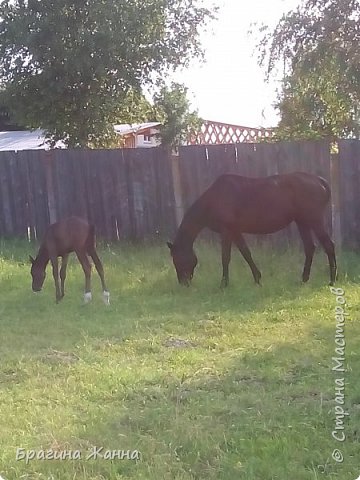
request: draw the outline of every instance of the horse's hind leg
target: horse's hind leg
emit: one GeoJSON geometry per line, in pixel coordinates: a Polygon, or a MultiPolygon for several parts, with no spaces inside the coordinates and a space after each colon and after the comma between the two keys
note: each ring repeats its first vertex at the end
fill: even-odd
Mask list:
{"type": "Polygon", "coordinates": [[[53,276],[55,285],[56,295],[56,303],[57,303],[62,299],[61,294],[59,282],[59,274],[58,261],[58,257],[55,255],[51,255],[50,260],[52,267],[53,276]]]}
{"type": "Polygon", "coordinates": [[[240,252],[248,264],[251,270],[256,284],[260,285],[261,273],[255,264],[252,258],[251,253],[248,247],[242,234],[238,233],[233,239],[234,242],[238,248],[240,252]]]}
{"type": "Polygon", "coordinates": [[[103,291],[107,291],[106,283],[105,282],[104,271],[102,263],[100,259],[97,254],[97,253],[95,249],[92,249],[88,250],[88,253],[94,262],[94,264],[100,278],[103,291]]]}
{"type": "Polygon", "coordinates": [[[94,264],[100,278],[103,292],[103,299],[106,304],[109,304],[109,299],[110,295],[105,282],[105,279],[103,266],[101,261],[97,254],[97,253],[94,247],[88,249],[88,253],[91,257],[94,262],[94,264]]]}
{"type": "Polygon", "coordinates": [[[63,298],[65,294],[64,292],[64,288],[66,276],[66,272],[67,268],[68,260],[69,255],[67,254],[62,256],[62,260],[60,272],[61,288],[61,298],[63,298]]]}
{"type": "Polygon", "coordinates": [[[222,261],[223,273],[221,282],[220,287],[223,288],[227,287],[229,282],[229,265],[231,257],[231,246],[232,242],[230,237],[228,234],[224,233],[221,236],[222,257],[222,261]]]}
{"type": "Polygon", "coordinates": [[[86,303],[90,302],[92,298],[91,291],[91,265],[89,260],[85,251],[81,250],[82,251],[78,250],[77,249],[76,254],[83,269],[85,277],[85,288],[84,299],[85,303],[86,303]]]}
{"type": "Polygon", "coordinates": [[[334,244],[330,237],[326,231],[322,222],[318,226],[312,227],[314,232],[320,243],[324,249],[328,257],[329,262],[330,274],[330,285],[333,285],[335,283],[337,272],[337,268],[334,244]]]}
{"type": "Polygon", "coordinates": [[[312,262],[315,249],[315,247],[310,229],[307,225],[297,222],[297,226],[304,246],[305,256],[305,260],[303,272],[302,277],[302,282],[307,282],[309,279],[312,262]]]}

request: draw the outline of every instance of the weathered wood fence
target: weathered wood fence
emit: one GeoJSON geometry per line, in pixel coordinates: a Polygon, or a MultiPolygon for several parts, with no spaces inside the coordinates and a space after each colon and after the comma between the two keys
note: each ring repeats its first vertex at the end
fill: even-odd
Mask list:
{"type": "MultiPolygon", "coordinates": [[[[332,205],[329,209],[328,223],[337,244],[357,249],[360,239],[360,141],[339,141],[339,154],[330,154],[330,144],[326,141],[291,142],[197,146],[182,147],[178,156],[171,156],[163,148],[102,150],[69,150],[0,152],[0,236],[14,236],[35,239],[41,237],[49,223],[72,214],[84,217],[96,225],[98,236],[110,240],[173,236],[185,210],[218,176],[224,173],[235,173],[255,177],[295,171],[306,171],[321,175],[330,182],[332,190],[332,205]]],[[[293,227],[270,236],[272,242],[287,242],[299,237],[293,227]]]]}
{"type": "Polygon", "coordinates": [[[0,236],[27,236],[32,239],[41,237],[49,223],[70,215],[78,215],[95,224],[98,236],[111,240],[123,238],[142,238],[149,235],[168,235],[174,231],[175,225],[171,164],[165,151],[161,149],[118,149],[116,150],[67,150],[7,152],[0,152],[0,236]]]}

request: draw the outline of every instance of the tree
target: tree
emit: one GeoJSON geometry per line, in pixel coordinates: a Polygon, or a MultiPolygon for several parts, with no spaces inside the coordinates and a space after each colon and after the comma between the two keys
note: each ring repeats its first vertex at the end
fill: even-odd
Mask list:
{"type": "Polygon", "coordinates": [[[1,105],[6,105],[17,122],[28,127],[42,127],[54,141],[62,139],[70,146],[106,145],[113,140],[113,124],[118,123],[130,95],[140,95],[144,85],[156,82],[167,72],[180,66],[186,66],[192,57],[203,57],[198,32],[213,16],[213,12],[201,6],[201,0],[76,0],[3,0],[0,4],[0,64],[1,105]]]}
{"type": "Polygon", "coordinates": [[[170,87],[164,86],[159,91],[154,97],[154,109],[157,120],[162,123],[159,136],[161,140],[162,145],[172,148],[179,146],[188,136],[192,130],[198,129],[202,123],[196,111],[190,111],[190,103],[187,97],[188,90],[184,85],[173,82],[170,87]]]}
{"type": "Polygon", "coordinates": [[[283,74],[282,85],[276,105],[280,113],[281,118],[277,131],[277,138],[287,138],[358,137],[360,132],[360,5],[358,0],[304,0],[296,10],[284,15],[272,32],[267,29],[259,45],[260,49],[259,64],[266,68],[267,77],[276,73],[279,64],[283,65],[283,74]]]}

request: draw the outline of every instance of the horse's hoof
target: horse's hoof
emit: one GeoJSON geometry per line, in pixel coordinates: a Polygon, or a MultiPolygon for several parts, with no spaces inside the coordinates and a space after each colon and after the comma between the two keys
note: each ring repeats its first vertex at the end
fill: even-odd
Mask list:
{"type": "Polygon", "coordinates": [[[223,279],[222,278],[220,285],[220,289],[222,289],[222,290],[228,287],[229,282],[227,280],[223,279]]]}
{"type": "Polygon", "coordinates": [[[91,302],[92,298],[92,293],[90,292],[86,292],[84,295],[84,303],[86,304],[90,302],[91,302]]]}
{"type": "Polygon", "coordinates": [[[110,292],[108,291],[103,291],[103,295],[102,295],[104,303],[106,304],[104,305],[109,305],[110,303],[110,292]]]}

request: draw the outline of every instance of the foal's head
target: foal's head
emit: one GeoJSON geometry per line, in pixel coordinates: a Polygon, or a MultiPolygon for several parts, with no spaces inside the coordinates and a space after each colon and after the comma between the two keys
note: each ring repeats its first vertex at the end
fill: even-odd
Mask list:
{"type": "Polygon", "coordinates": [[[29,256],[30,261],[32,265],[31,267],[32,285],[32,291],[37,292],[41,291],[43,284],[45,280],[46,274],[45,268],[39,265],[33,257],[29,256]]]}
{"type": "Polygon", "coordinates": [[[197,258],[192,248],[189,250],[180,248],[168,242],[167,244],[170,250],[177,275],[179,283],[182,285],[189,286],[192,279],[195,268],[198,262],[197,258]]]}

